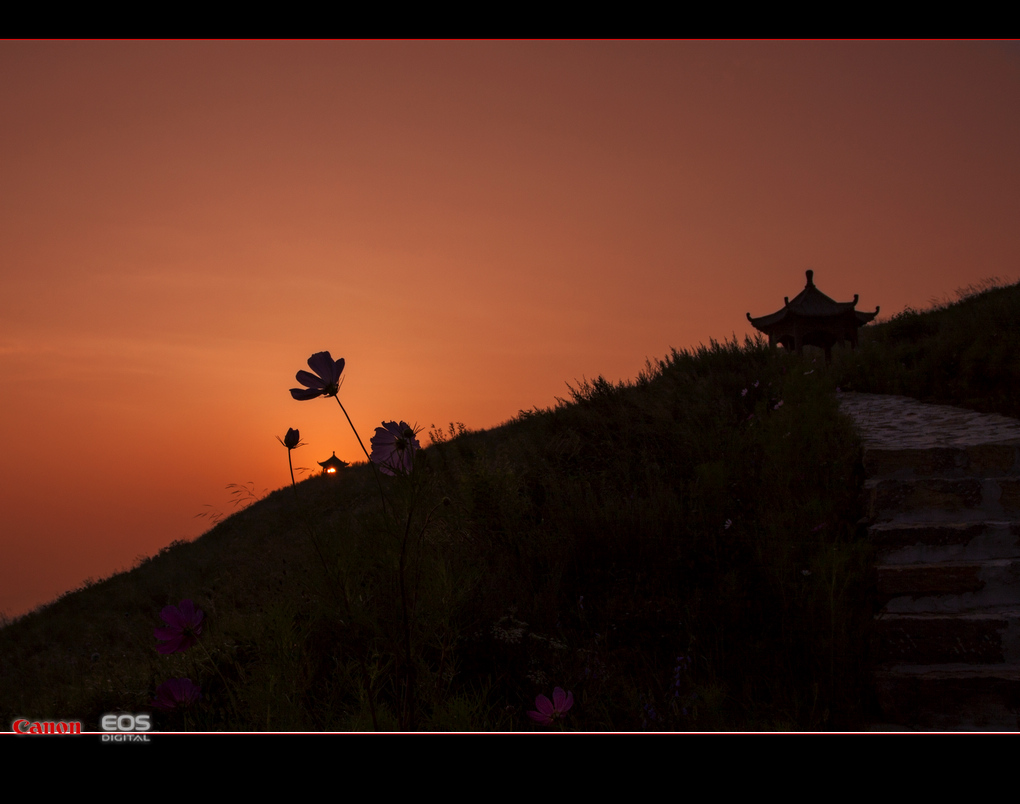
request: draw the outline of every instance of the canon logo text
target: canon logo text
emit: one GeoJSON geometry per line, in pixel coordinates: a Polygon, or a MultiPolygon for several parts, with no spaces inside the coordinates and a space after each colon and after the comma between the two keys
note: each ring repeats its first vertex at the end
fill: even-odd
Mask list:
{"type": "Polygon", "coordinates": [[[81,723],[77,721],[67,722],[62,721],[54,722],[35,722],[24,719],[17,719],[12,724],[12,731],[19,734],[46,735],[71,734],[81,734],[81,723]]]}

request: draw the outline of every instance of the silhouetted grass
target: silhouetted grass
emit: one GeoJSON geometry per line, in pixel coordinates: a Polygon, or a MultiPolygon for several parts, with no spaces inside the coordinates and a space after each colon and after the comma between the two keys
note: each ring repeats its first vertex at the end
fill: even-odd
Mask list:
{"type": "MultiPolygon", "coordinates": [[[[188,677],[202,686],[202,700],[184,715],[154,714],[156,728],[316,730],[396,728],[403,684],[415,685],[413,722],[423,729],[539,730],[526,716],[537,695],[562,686],[576,697],[563,726],[585,730],[851,728],[866,718],[870,564],[868,544],[860,528],[860,446],[848,420],[838,414],[832,377],[819,365],[747,340],[673,353],[625,385],[583,380],[552,410],[532,410],[491,431],[432,430],[433,446],[417,454],[412,540],[403,547],[383,512],[375,480],[366,464],[351,466],[338,477],[314,477],[271,495],[223,521],[194,543],[173,545],[133,570],[75,592],[0,629],[0,718],[78,719],[94,730],[102,713],[146,711],[158,685],[170,677],[188,677]],[[153,635],[162,606],[190,597],[206,613],[201,650],[159,657],[153,635]],[[399,601],[400,556],[406,557],[411,627],[399,601]]],[[[393,506],[406,512],[413,491],[400,478],[385,478],[393,506]]]]}
{"type": "Polygon", "coordinates": [[[840,351],[834,360],[837,381],[842,387],[865,392],[907,395],[924,401],[958,405],[980,411],[1020,417],[1020,283],[1005,285],[995,278],[957,291],[958,301],[935,302],[928,311],[905,310],[884,323],[861,329],[860,348],[854,352],[840,351]]]}

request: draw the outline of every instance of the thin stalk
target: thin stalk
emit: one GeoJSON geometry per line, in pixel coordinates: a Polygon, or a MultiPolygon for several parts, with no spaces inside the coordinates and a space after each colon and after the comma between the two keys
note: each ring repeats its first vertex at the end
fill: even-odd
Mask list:
{"type": "MultiPolygon", "coordinates": [[[[402,726],[415,727],[414,709],[414,685],[411,642],[411,626],[409,616],[405,575],[407,547],[417,488],[413,487],[401,548],[399,564],[399,579],[404,637],[405,670],[403,711],[400,718],[402,726]]],[[[341,401],[338,395],[334,397],[348,422],[372,469],[376,480],[383,506],[384,517],[388,519],[392,516],[378,469],[341,401]]],[[[375,722],[374,706],[370,690],[369,694],[374,726],[375,722]]],[[[363,663],[363,673],[367,676],[363,663]]]]}
{"type": "MultiPolygon", "coordinates": [[[[353,618],[345,584],[342,589],[342,596],[334,586],[333,576],[315,534],[314,529],[308,519],[306,513],[300,506],[293,469],[291,453],[293,449],[288,448],[288,459],[295,501],[301,514],[302,520],[307,530],[312,543],[322,563],[329,584],[330,590],[338,603],[342,603],[347,613],[348,622],[353,622],[353,618]]],[[[370,680],[365,663],[364,657],[359,655],[362,675],[368,697],[374,731],[378,731],[378,726],[373,693],[370,680]]]]}
{"type": "Polygon", "coordinates": [[[418,598],[418,591],[420,587],[420,583],[422,563],[420,553],[423,548],[426,530],[436,510],[445,504],[442,502],[435,506],[427,515],[424,522],[419,531],[418,540],[419,558],[415,574],[415,579],[413,588],[411,608],[411,616],[413,620],[415,614],[418,598]]]}
{"type": "Polygon", "coordinates": [[[415,496],[412,489],[412,495],[405,526],[399,562],[399,577],[405,649],[405,672],[404,711],[401,720],[413,730],[414,724],[413,710],[414,706],[413,693],[413,672],[411,652],[411,631],[408,610],[405,575],[407,545],[414,508],[415,496]]]}
{"type": "Polygon", "coordinates": [[[230,685],[223,675],[218,665],[205,645],[200,639],[197,644],[201,645],[202,648],[220,679],[223,682],[232,706],[236,718],[240,721],[241,715],[239,710],[230,685]]]}
{"type": "Polygon", "coordinates": [[[364,453],[368,462],[372,467],[383,503],[384,513],[388,516],[389,513],[385,494],[379,474],[378,469],[373,461],[354,425],[351,419],[338,396],[334,396],[337,402],[346,418],[364,453]]]}
{"type": "Polygon", "coordinates": [[[330,590],[339,602],[339,596],[332,585],[332,574],[329,569],[329,566],[321,549],[305,511],[300,506],[293,470],[291,453],[292,449],[288,447],[288,460],[292,482],[292,488],[294,495],[296,505],[315,549],[323,565],[328,581],[330,581],[330,590]]]}

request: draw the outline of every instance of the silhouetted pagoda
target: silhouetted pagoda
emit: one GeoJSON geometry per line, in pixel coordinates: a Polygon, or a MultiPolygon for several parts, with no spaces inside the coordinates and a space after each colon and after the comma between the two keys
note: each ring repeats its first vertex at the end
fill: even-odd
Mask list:
{"type": "Polygon", "coordinates": [[[341,469],[348,466],[349,464],[337,458],[334,450],[332,457],[322,462],[318,462],[322,469],[322,474],[336,474],[341,469]]]}
{"type": "Polygon", "coordinates": [[[872,313],[854,310],[859,298],[856,293],[852,302],[836,302],[817,289],[813,282],[813,270],[806,270],[807,282],[804,290],[791,301],[788,297],[784,297],[784,307],[775,313],[756,318],[747,313],[747,318],[756,329],[768,335],[770,347],[778,344],[801,355],[804,345],[824,348],[826,363],[830,362],[832,345],[842,342],[849,342],[852,348],[857,346],[857,329],[870,322],[878,315],[879,307],[872,313]]]}

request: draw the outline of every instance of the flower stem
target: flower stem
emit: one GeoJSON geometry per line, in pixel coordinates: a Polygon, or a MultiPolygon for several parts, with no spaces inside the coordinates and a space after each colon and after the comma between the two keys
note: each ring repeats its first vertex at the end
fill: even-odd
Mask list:
{"type": "Polygon", "coordinates": [[[224,685],[232,706],[236,718],[240,718],[241,714],[234,696],[231,686],[224,677],[217,662],[213,658],[209,650],[203,642],[199,639],[198,643],[204,651],[210,663],[224,685]]]}
{"type": "Polygon", "coordinates": [[[413,509],[413,497],[409,508],[399,560],[399,586],[400,590],[405,649],[405,673],[402,708],[400,721],[403,727],[411,726],[413,731],[413,673],[411,653],[411,629],[408,613],[408,605],[405,580],[406,551],[413,509]]]}
{"type": "Polygon", "coordinates": [[[374,472],[383,504],[384,515],[388,515],[388,508],[385,494],[377,466],[371,459],[371,457],[359,435],[353,423],[338,396],[334,396],[337,402],[345,416],[368,461],[374,472]]]}
{"type": "Polygon", "coordinates": [[[337,592],[333,587],[333,577],[328,563],[317,539],[312,525],[308,518],[307,513],[299,504],[299,498],[293,471],[291,449],[288,449],[288,459],[292,481],[292,489],[294,493],[294,498],[303,522],[318,556],[323,565],[324,570],[327,579],[330,583],[330,590],[339,601],[339,596],[337,592]]]}
{"type": "Polygon", "coordinates": [[[335,396],[335,398],[348,421],[363,451],[370,463],[372,462],[369,454],[355,428],[352,421],[347,413],[338,396],[335,396]]]}

